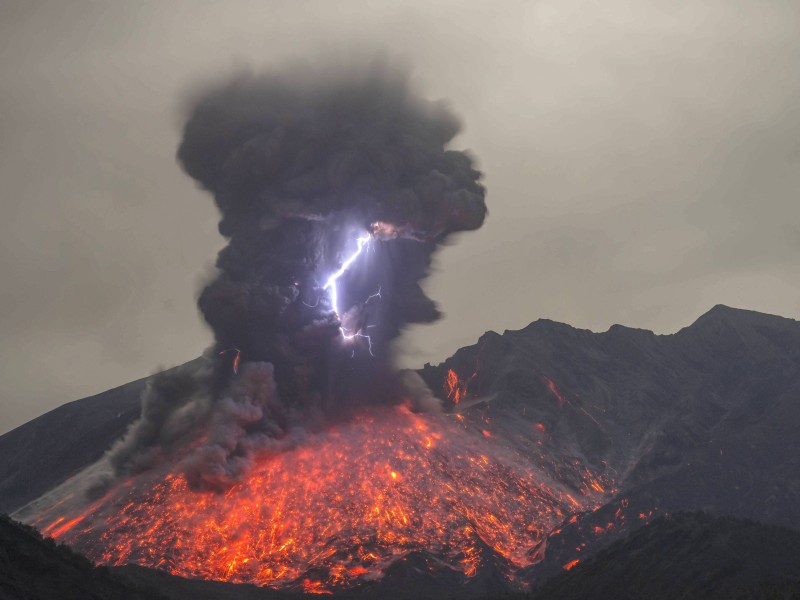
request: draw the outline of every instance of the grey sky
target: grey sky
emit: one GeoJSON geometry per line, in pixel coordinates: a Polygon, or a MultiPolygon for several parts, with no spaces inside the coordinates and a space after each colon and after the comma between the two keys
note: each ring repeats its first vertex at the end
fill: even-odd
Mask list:
{"type": "Polygon", "coordinates": [[[404,362],[411,366],[442,359],[488,330],[517,329],[542,316],[599,331],[617,323],[664,332],[676,331],[717,302],[800,318],[800,4],[792,0],[552,0],[522,2],[416,1],[271,1],[119,2],[2,0],[0,10],[0,433],[64,402],[95,393],[197,356],[212,341],[195,308],[195,296],[223,242],[216,230],[217,216],[210,196],[197,189],[175,162],[184,101],[194,86],[242,68],[265,69],[292,59],[369,47],[406,58],[428,96],[448,98],[466,126],[456,146],[473,150],[486,174],[490,215],[484,228],[440,252],[427,289],[448,316],[436,325],[416,328],[406,336],[404,362]]]}

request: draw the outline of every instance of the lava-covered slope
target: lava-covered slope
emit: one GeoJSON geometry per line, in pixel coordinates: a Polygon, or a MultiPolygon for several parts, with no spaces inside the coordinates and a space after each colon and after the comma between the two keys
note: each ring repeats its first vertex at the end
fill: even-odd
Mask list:
{"type": "MultiPolygon", "coordinates": [[[[577,492],[571,515],[564,508],[564,522],[545,532],[547,541],[530,550],[531,565],[513,575],[517,582],[538,582],[609,543],[635,524],[646,522],[665,511],[700,509],[790,525],[800,518],[800,437],[795,434],[800,426],[800,324],[793,320],[718,306],[679,333],[667,336],[616,326],[604,333],[593,333],[542,319],[521,330],[484,334],[476,345],[462,349],[440,366],[426,366],[420,373],[433,390],[445,400],[446,409],[465,435],[483,448],[496,444],[537,466],[548,477],[572,486],[577,492]]],[[[51,470],[40,457],[36,469],[25,470],[26,457],[42,452],[30,444],[0,463],[6,474],[22,470],[28,490],[17,488],[9,495],[9,475],[0,480],[0,504],[12,509],[30,500],[70,473],[60,465],[51,470]]],[[[417,566],[435,558],[411,553],[383,573],[386,581],[403,580],[402,572],[433,574],[433,580],[456,578],[462,591],[463,573],[417,566]]],[[[98,436],[96,446],[88,429],[70,454],[72,471],[93,461],[111,440],[98,436]]],[[[0,445],[45,434],[54,449],[62,441],[56,428],[38,434],[39,422],[47,422],[48,414],[0,438],[0,445]]],[[[509,565],[493,562],[488,550],[473,572],[488,583],[480,588],[489,592],[509,565]]],[[[86,400],[57,409],[78,423],[87,421],[103,432],[102,422],[86,400]]],[[[132,393],[112,400],[107,429],[117,431],[134,415],[119,409],[136,403],[132,393]]]]}

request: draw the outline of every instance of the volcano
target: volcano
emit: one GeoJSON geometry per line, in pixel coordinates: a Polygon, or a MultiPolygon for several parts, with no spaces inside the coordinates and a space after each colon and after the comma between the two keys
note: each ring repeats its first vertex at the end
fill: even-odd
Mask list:
{"type": "Polygon", "coordinates": [[[497,439],[489,419],[476,421],[460,411],[442,415],[418,414],[403,406],[368,409],[307,439],[297,447],[264,457],[249,469],[247,476],[224,492],[192,489],[188,477],[174,470],[174,462],[129,478],[88,504],[82,482],[96,465],[21,511],[42,532],[77,549],[100,564],[119,566],[129,563],[164,569],[175,575],[319,592],[350,588],[379,579],[396,561],[420,553],[436,558],[427,570],[446,569],[469,579],[489,568],[512,586],[519,571],[541,560],[546,536],[570,515],[599,508],[614,490],[605,472],[574,455],[554,456],[547,452],[529,452],[542,435],[537,427],[497,439]]]}
{"type": "MultiPolygon", "coordinates": [[[[416,412],[410,405],[367,406],[348,419],[330,423],[292,448],[261,457],[244,478],[226,490],[194,489],[184,475],[160,467],[133,474],[121,484],[76,503],[71,495],[113,438],[135,419],[143,381],[67,405],[0,437],[0,500],[4,509],[106,565],[137,564],[188,576],[312,592],[395,589],[413,584],[420,593],[446,590],[467,595],[526,588],[583,561],[615,539],[665,513],[688,509],[749,518],[791,527],[800,519],[800,438],[800,323],[779,317],[718,306],[681,331],[669,336],[618,326],[599,334],[542,319],[519,331],[489,332],[438,366],[427,365],[417,373],[444,403],[442,413],[416,412]]],[[[203,368],[203,359],[185,368],[203,368]]]]}

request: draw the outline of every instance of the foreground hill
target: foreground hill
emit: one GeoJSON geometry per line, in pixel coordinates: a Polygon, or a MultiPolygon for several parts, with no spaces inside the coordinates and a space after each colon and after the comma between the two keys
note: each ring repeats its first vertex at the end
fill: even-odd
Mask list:
{"type": "Polygon", "coordinates": [[[679,513],[671,516],[660,518],[612,545],[584,563],[579,563],[552,579],[532,596],[532,600],[622,600],[626,599],[657,600],[710,600],[800,598],[800,532],[741,519],[713,517],[703,513],[679,513]]]}
{"type": "Polygon", "coordinates": [[[0,600],[113,600],[168,600],[154,589],[145,589],[115,576],[107,569],[94,567],[89,560],[62,545],[57,545],[50,539],[44,539],[32,528],[14,522],[4,516],[0,516],[0,600]]]}

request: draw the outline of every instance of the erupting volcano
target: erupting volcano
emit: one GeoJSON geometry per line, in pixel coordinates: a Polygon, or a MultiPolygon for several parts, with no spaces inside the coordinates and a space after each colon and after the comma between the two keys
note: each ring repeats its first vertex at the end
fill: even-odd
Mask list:
{"type": "MultiPolygon", "coordinates": [[[[612,483],[577,459],[555,463],[540,452],[538,463],[514,444],[529,443],[540,433],[531,426],[528,440],[495,440],[490,426],[444,410],[417,373],[398,371],[392,367],[390,344],[406,324],[436,320],[440,313],[418,284],[427,274],[432,252],[451,234],[480,227],[486,215],[483,187],[468,155],[447,148],[459,125],[446,106],[421,99],[400,70],[374,65],[364,69],[293,70],[290,74],[239,78],[204,93],[192,108],[178,156],[186,171],[212,193],[222,215],[219,231],[230,240],[218,258],[219,276],[202,291],[198,305],[217,338],[205,366],[153,376],[143,395],[141,417],[102,461],[27,509],[28,520],[102,564],[138,563],[182,575],[313,591],[332,590],[379,578],[390,564],[413,551],[425,552],[443,566],[473,577],[484,560],[494,560],[508,577],[542,558],[546,534],[570,515],[600,505],[612,483]]],[[[475,374],[462,379],[451,370],[442,390],[452,412],[467,395],[475,374]]]]}
{"type": "Polygon", "coordinates": [[[459,415],[414,414],[406,406],[369,408],[354,418],[309,438],[304,444],[257,462],[237,484],[224,493],[192,491],[185,477],[164,468],[126,480],[76,515],[60,516],[61,505],[46,510],[35,522],[45,533],[79,548],[98,563],[114,565],[133,563],[165,569],[172,574],[322,592],[378,578],[390,564],[412,552],[422,551],[436,558],[436,564],[474,576],[486,560],[494,560],[511,580],[517,570],[541,559],[546,535],[569,515],[598,507],[606,497],[603,486],[609,484],[575,463],[556,472],[545,462],[538,464],[499,442],[476,438],[459,415]]]}

